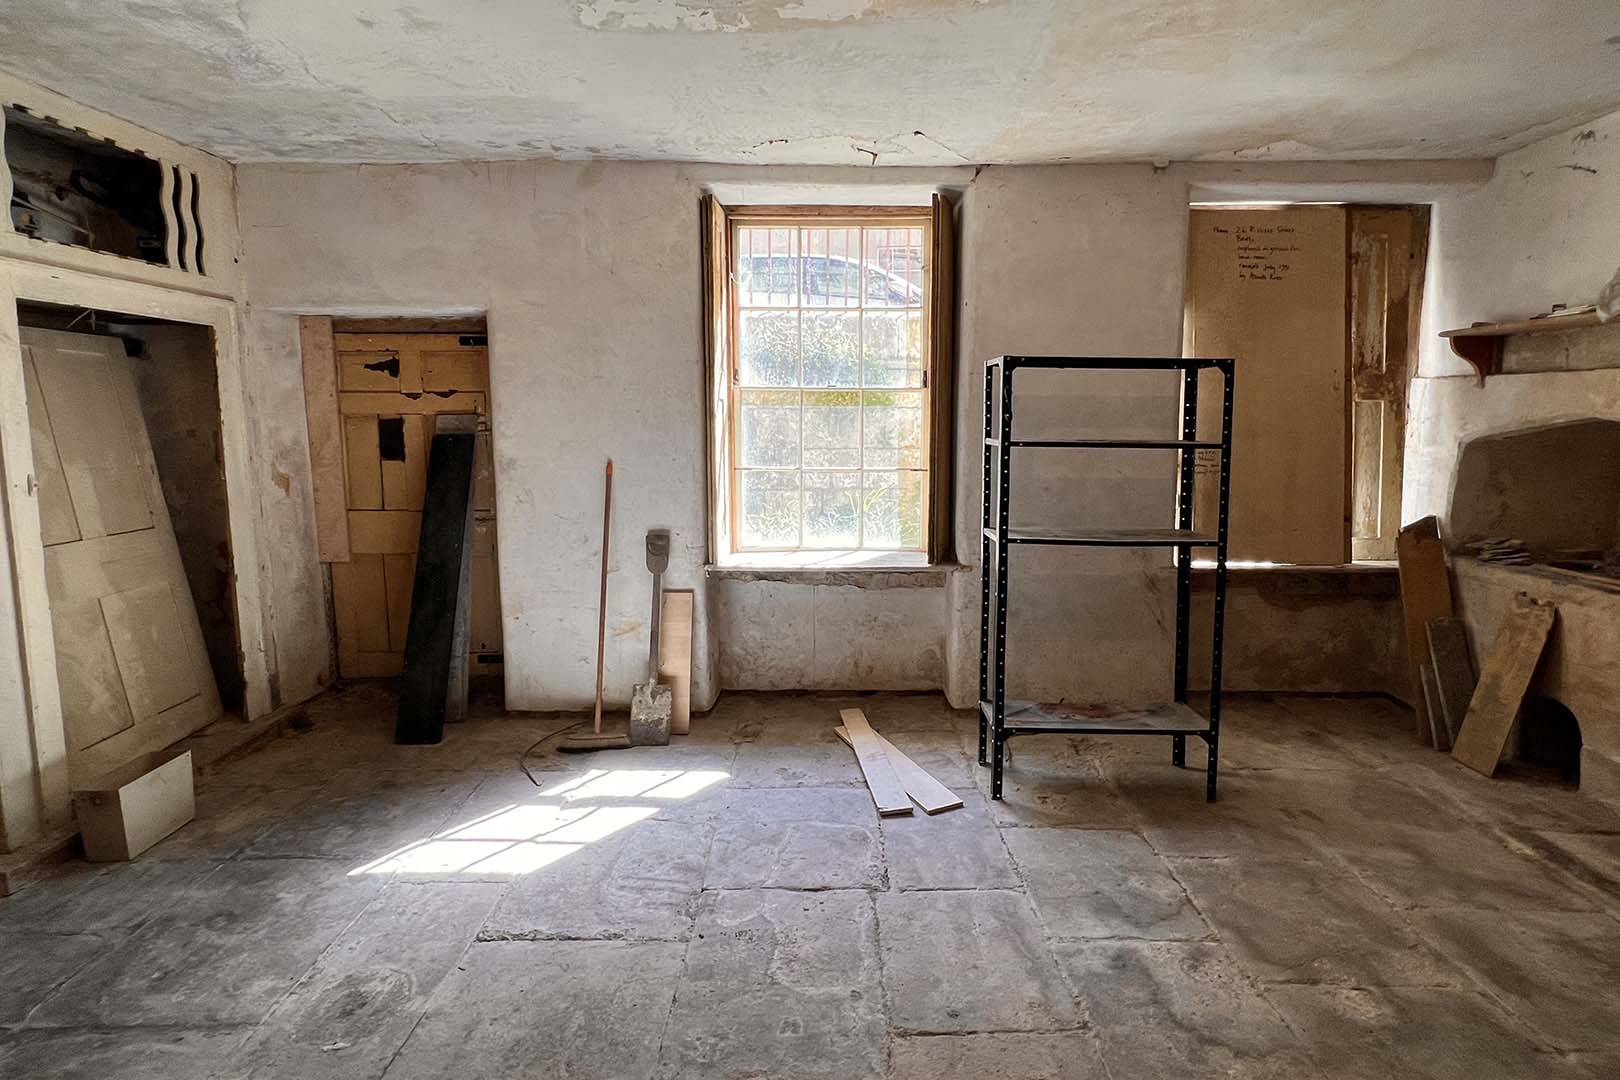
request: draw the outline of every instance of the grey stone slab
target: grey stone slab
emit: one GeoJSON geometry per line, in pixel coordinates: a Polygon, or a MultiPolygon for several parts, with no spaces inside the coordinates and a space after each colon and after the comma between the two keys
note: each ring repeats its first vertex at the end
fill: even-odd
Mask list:
{"type": "Polygon", "coordinates": [[[864,786],[864,781],[853,752],[830,732],[833,725],[828,725],[826,733],[806,731],[798,744],[781,745],[751,742],[740,745],[735,755],[733,784],[739,787],[777,788],[792,787],[864,786]]]}
{"type": "Polygon", "coordinates": [[[1166,862],[1136,834],[1125,831],[1022,828],[1004,830],[1005,840],[1049,936],[1055,939],[1126,937],[1171,940],[1204,938],[1210,932],[1166,862]]]}
{"type": "MultiPolygon", "coordinates": [[[[1003,778],[1003,799],[990,804],[998,825],[1063,826],[1090,828],[1124,828],[1135,823],[1131,807],[1105,775],[1094,758],[1084,751],[1082,740],[1051,736],[1013,738],[1003,778]]],[[[991,768],[977,765],[977,732],[960,736],[964,751],[972,755],[974,782],[987,799],[990,794],[991,768]]]]}
{"type": "Polygon", "coordinates": [[[63,933],[50,933],[42,931],[0,932],[0,1025],[20,1024],[35,1006],[87,964],[115,947],[125,934],[118,931],[63,933]]]}
{"type": "Polygon", "coordinates": [[[1591,887],[1596,902],[1612,911],[1620,910],[1620,833],[1593,833],[1547,830],[1516,829],[1510,835],[1531,850],[1540,858],[1552,863],[1569,875],[1591,887]]]}
{"type": "Polygon", "coordinates": [[[1220,773],[1218,780],[1219,802],[1207,803],[1202,770],[1174,768],[1166,761],[1119,763],[1108,767],[1109,776],[1131,809],[1130,819],[1157,852],[1164,855],[1211,856],[1263,854],[1274,856],[1308,857],[1319,853],[1319,847],[1294,819],[1304,775],[1277,771],[1220,773]]]}
{"type": "Polygon", "coordinates": [[[1377,844],[1346,848],[1339,853],[1371,887],[1403,908],[1465,906],[1514,911],[1526,908],[1571,911],[1589,911],[1597,907],[1586,889],[1544,861],[1511,850],[1495,837],[1473,828],[1446,832],[1415,826],[1390,826],[1377,844]]]}
{"type": "Polygon", "coordinates": [[[1589,1080],[1611,1080],[1620,1075],[1620,1053],[1603,1053],[1593,1054],[1579,1053],[1568,1056],[1567,1060],[1578,1069],[1582,1070],[1581,1074],[1589,1080]]]}
{"type": "Polygon", "coordinates": [[[1620,922],[1605,914],[1532,911],[1501,912],[1457,909],[1414,914],[1414,923],[1439,949],[1560,1050],[1620,1051],[1620,1003],[1611,992],[1594,992],[1596,988],[1620,986],[1620,922]]]}
{"type": "MultiPolygon", "coordinates": [[[[684,939],[691,928],[713,830],[711,826],[649,819],[631,822],[604,838],[579,842],[576,849],[526,874],[517,875],[483,931],[486,938],[509,936],[659,939],[684,939]]],[[[577,828],[584,829],[613,808],[599,808],[591,815],[578,821],[577,828]]],[[[545,849],[570,846],[565,842],[542,845],[545,849]]]]}
{"type": "Polygon", "coordinates": [[[1314,982],[1371,986],[1455,986],[1463,977],[1413,934],[1396,910],[1343,869],[1315,861],[1250,858],[1174,858],[1170,862],[1198,906],[1224,942],[1253,975],[1267,982],[1314,982]]]}
{"type": "Polygon", "coordinates": [[[884,858],[892,887],[899,889],[947,889],[1016,888],[1021,884],[983,797],[976,790],[958,791],[964,805],[960,808],[929,815],[919,809],[910,815],[899,815],[881,819],[884,858]]]}
{"type": "Polygon", "coordinates": [[[1023,895],[1012,891],[982,890],[888,893],[877,898],[885,984],[889,998],[891,1027],[898,1032],[917,1033],[1053,1030],[1075,1027],[1080,1018],[1049,950],[1036,915],[1023,895]]]}
{"type": "Polygon", "coordinates": [[[149,1025],[189,1027],[256,1023],[377,895],[383,879],[347,876],[325,860],[259,860],[223,863],[207,879],[207,894],[189,897],[145,923],[126,942],[85,967],[48,997],[28,1019],[30,1026],[149,1025]]]}
{"type": "Polygon", "coordinates": [[[866,892],[794,892],[778,890],[746,890],[705,893],[664,1043],[658,1076],[663,1079],[721,1077],[857,1078],[882,1076],[885,1028],[874,910],[866,892]]]}
{"type": "Polygon", "coordinates": [[[241,1074],[241,1061],[236,1050],[245,1032],[228,1028],[193,1030],[170,1028],[127,1028],[101,1031],[21,1031],[0,1035],[0,1076],[31,1080],[236,1080],[241,1074]]]}
{"type": "Polygon", "coordinates": [[[222,859],[234,857],[271,828],[318,797],[315,787],[226,786],[212,785],[197,794],[197,817],[144,853],[141,860],[204,858],[222,859]]]}
{"type": "Polygon", "coordinates": [[[1217,943],[1119,941],[1061,944],[1056,949],[1071,986],[1086,1008],[1092,1028],[1097,1032],[1111,1080],[1158,1080],[1174,1076],[1302,1080],[1319,1076],[1298,1040],[1247,979],[1235,960],[1217,943]]]}
{"type": "MultiPolygon", "coordinates": [[[[1333,738],[1329,730],[1304,721],[1286,700],[1257,695],[1229,699],[1223,710],[1221,729],[1221,763],[1222,768],[1267,770],[1278,768],[1296,770],[1366,773],[1366,763],[1333,738]]],[[[1189,764],[1196,760],[1201,766],[1204,761],[1203,744],[1189,742],[1189,764]]]]}
{"type": "Polygon", "coordinates": [[[437,987],[425,1013],[388,1070],[388,1080],[440,1080],[447,1077],[487,1077],[505,1080],[645,1080],[653,1075],[682,964],[683,944],[662,942],[566,941],[514,941],[474,944],[459,967],[437,987]]]}
{"type": "Polygon", "coordinates": [[[1266,995],[1300,1037],[1328,1080],[1480,1080],[1497,1077],[1542,1080],[1582,1080],[1583,1074],[1570,1062],[1538,1046],[1510,1017],[1472,990],[1295,986],[1268,987],[1266,995]]]}
{"type": "Polygon", "coordinates": [[[380,1076],[425,1010],[432,991],[457,964],[504,887],[484,882],[395,883],[336,940],[309,972],[273,1009],[247,1042],[241,1054],[255,1080],[283,1078],[350,1080],[380,1076]]]}
{"type": "Polygon", "coordinates": [[[206,879],[218,869],[218,862],[206,858],[174,861],[155,860],[102,865],[76,861],[29,885],[13,896],[0,899],[0,931],[46,930],[56,932],[97,931],[138,926],[157,912],[169,910],[207,890],[206,879]]]}
{"type": "Polygon", "coordinates": [[[705,889],[769,887],[808,889],[883,888],[887,882],[881,855],[878,817],[869,792],[863,788],[732,789],[714,817],[715,833],[705,873],[705,889]]]}
{"type": "Polygon", "coordinates": [[[357,867],[385,858],[404,847],[427,840],[444,827],[476,787],[476,780],[435,774],[417,779],[388,781],[374,776],[356,777],[337,783],[326,794],[292,810],[244,851],[247,858],[317,858],[345,860],[357,867]]]}
{"type": "Polygon", "coordinates": [[[956,731],[891,731],[882,733],[893,745],[942,784],[953,789],[976,787],[975,774],[977,767],[973,754],[964,746],[961,733],[956,731]]]}
{"type": "Polygon", "coordinates": [[[897,1037],[891,1043],[890,1080],[1109,1080],[1093,1033],[1068,1032],[1049,1034],[1028,1032],[961,1035],[925,1035],[897,1037]]]}

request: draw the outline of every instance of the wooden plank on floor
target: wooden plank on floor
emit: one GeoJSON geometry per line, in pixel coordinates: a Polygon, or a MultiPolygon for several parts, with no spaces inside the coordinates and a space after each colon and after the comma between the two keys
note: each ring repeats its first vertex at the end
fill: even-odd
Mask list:
{"type": "MultiPolygon", "coordinates": [[[[912,800],[929,815],[964,806],[963,800],[892,744],[889,740],[874,731],[897,777],[912,800]]],[[[837,727],[834,732],[847,744],[854,746],[845,727],[837,727]]]]}
{"type": "Polygon", "coordinates": [[[690,729],[690,705],[692,638],[694,611],[694,590],[664,590],[661,609],[658,674],[660,681],[670,686],[672,695],[671,730],[673,734],[688,734],[690,729]]]}
{"type": "Polygon", "coordinates": [[[888,760],[879,737],[870,727],[862,711],[858,709],[844,709],[839,712],[850,737],[850,743],[864,776],[880,816],[888,816],[912,813],[911,802],[888,760]]]}
{"type": "Polygon", "coordinates": [[[1490,652],[1482,662],[1480,676],[1452,754],[1464,764],[1487,777],[1495,774],[1508,738],[1555,622],[1556,606],[1521,594],[1504,618],[1490,652]]]}
{"type": "Polygon", "coordinates": [[[1443,722],[1454,745],[1477,683],[1477,678],[1464,622],[1457,616],[1429,620],[1426,627],[1430,656],[1443,722]]]}
{"type": "Polygon", "coordinates": [[[1420,741],[1433,746],[1432,733],[1422,690],[1420,670],[1428,658],[1426,627],[1429,620],[1453,615],[1453,605],[1449,574],[1436,518],[1429,515],[1399,530],[1396,543],[1404,622],[1407,636],[1411,698],[1416,714],[1416,731],[1420,741]]]}

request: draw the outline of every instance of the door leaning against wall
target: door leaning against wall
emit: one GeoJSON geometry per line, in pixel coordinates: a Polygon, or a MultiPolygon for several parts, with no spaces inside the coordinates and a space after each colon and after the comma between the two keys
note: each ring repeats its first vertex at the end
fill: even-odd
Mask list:
{"type": "Polygon", "coordinates": [[[401,674],[434,419],[440,413],[474,413],[479,417],[475,471],[470,654],[474,673],[499,671],[501,634],[495,542],[494,479],[489,427],[487,347],[483,335],[444,333],[339,333],[333,335],[343,453],[350,560],[331,563],[339,674],[346,678],[392,677],[401,674]]]}

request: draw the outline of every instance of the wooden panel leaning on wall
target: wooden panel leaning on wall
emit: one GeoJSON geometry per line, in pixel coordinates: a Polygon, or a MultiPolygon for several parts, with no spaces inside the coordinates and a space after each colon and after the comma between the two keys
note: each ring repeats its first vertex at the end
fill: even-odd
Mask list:
{"type": "MultiPolygon", "coordinates": [[[[393,677],[401,672],[434,415],[470,412],[480,417],[475,466],[471,666],[474,672],[498,670],[501,639],[492,451],[490,443],[487,350],[482,333],[339,333],[331,334],[335,405],[321,409],[313,396],[309,399],[312,448],[326,425],[337,427],[342,467],[316,476],[317,504],[334,502],[333,487],[340,483],[348,559],[331,559],[339,674],[346,678],[393,677]]],[[[306,393],[320,390],[306,369],[306,393]]],[[[322,552],[333,548],[322,535],[322,552]]]]}

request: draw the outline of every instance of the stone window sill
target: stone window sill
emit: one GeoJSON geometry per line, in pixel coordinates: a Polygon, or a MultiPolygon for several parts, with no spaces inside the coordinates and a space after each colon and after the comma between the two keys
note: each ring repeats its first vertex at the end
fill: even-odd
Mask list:
{"type": "Polygon", "coordinates": [[[930,564],[922,553],[850,552],[780,553],[735,556],[705,567],[706,576],[711,580],[780,582],[805,585],[831,585],[870,588],[917,588],[944,587],[950,573],[966,569],[958,564],[930,564]]]}

